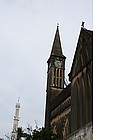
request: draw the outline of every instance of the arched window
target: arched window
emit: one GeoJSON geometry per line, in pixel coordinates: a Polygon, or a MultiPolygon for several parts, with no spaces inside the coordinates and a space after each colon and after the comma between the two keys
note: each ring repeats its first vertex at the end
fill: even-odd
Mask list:
{"type": "Polygon", "coordinates": [[[60,78],[62,78],[62,70],[60,70],[60,78]]]}
{"type": "Polygon", "coordinates": [[[60,78],[60,86],[62,89],[62,78],[60,78]]]}
{"type": "Polygon", "coordinates": [[[57,85],[56,84],[56,69],[54,69],[54,73],[53,80],[53,86],[57,85]]]}
{"type": "Polygon", "coordinates": [[[56,82],[56,86],[59,86],[59,69],[57,69],[56,77],[57,81],[56,82]]]}
{"type": "Polygon", "coordinates": [[[56,69],[54,69],[54,76],[56,76],[56,69]]]}
{"type": "Polygon", "coordinates": [[[59,77],[59,69],[57,69],[57,77],[59,77]]]}
{"type": "Polygon", "coordinates": [[[86,81],[83,79],[84,75],[84,73],[81,77],[82,88],[81,86],[82,90],[81,94],[82,98],[82,118],[83,116],[82,121],[82,125],[83,125],[89,121],[87,121],[88,117],[88,113],[87,115],[88,108],[87,107],[88,103],[87,98],[85,86],[86,81]]]}
{"type": "Polygon", "coordinates": [[[57,76],[57,81],[56,86],[59,86],[59,78],[57,76]]]}
{"type": "Polygon", "coordinates": [[[77,101],[77,123],[78,129],[81,125],[81,111],[80,107],[81,107],[80,94],[79,80],[78,78],[76,82],[75,85],[76,83],[76,87],[77,101]]]}

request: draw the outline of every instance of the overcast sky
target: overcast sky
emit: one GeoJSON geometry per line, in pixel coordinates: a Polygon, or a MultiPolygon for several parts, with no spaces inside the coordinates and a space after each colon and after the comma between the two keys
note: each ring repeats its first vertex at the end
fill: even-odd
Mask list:
{"type": "Polygon", "coordinates": [[[63,0],[0,0],[0,113],[0,137],[7,138],[3,135],[10,133],[12,130],[14,111],[15,113],[15,105],[19,96],[21,105],[19,126],[26,127],[29,122],[34,128],[36,119],[38,123],[38,126],[42,127],[44,123],[45,98],[46,82],[46,62],[49,57],[55,33],[57,22],[60,26],[60,32],[61,42],[63,50],[64,55],[67,57],[66,62],[66,76],[70,71],[71,66],[80,30],[81,22],[85,20],[85,27],[92,30],[92,21],[93,17],[92,0],[73,0],[69,1],[63,0]]]}

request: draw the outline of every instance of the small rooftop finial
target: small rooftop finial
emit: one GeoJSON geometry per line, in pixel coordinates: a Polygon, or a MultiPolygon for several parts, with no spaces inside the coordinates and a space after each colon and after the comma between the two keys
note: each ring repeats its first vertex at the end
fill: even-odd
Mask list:
{"type": "Polygon", "coordinates": [[[82,21],[82,22],[81,26],[84,27],[85,22],[82,21]]]}
{"type": "Polygon", "coordinates": [[[19,102],[20,96],[19,98],[18,96],[18,104],[19,102]]]}
{"type": "Polygon", "coordinates": [[[59,23],[57,23],[57,29],[59,27],[59,23]]]}

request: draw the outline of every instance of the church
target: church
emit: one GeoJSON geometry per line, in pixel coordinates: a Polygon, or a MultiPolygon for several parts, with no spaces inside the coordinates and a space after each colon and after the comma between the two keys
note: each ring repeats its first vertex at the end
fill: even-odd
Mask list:
{"type": "Polygon", "coordinates": [[[53,43],[51,50],[51,53],[47,62],[47,66],[48,66],[46,75],[47,75],[46,97],[46,101],[45,124],[45,128],[51,128],[54,134],[58,134],[64,140],[81,139],[88,140],[92,139],[92,133],[93,111],[93,31],[86,29],[83,24],[81,28],[77,43],[75,52],[73,60],[71,68],[69,75],[68,73],[70,83],[66,86],[64,86],[65,82],[64,80],[65,74],[65,63],[66,57],[63,53],[61,43],[60,35],[59,26],[57,26],[53,43]]]}

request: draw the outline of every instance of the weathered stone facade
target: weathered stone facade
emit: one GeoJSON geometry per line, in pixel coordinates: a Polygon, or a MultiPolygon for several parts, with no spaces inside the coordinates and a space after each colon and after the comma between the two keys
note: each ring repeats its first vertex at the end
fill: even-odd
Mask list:
{"type": "Polygon", "coordinates": [[[93,93],[92,89],[93,85],[93,79],[92,81],[93,75],[93,71],[92,66],[93,66],[92,62],[93,56],[93,44],[92,31],[86,30],[85,28],[81,28],[80,36],[79,37],[75,54],[72,66],[71,71],[69,75],[69,78],[71,82],[71,99],[72,97],[71,106],[72,110],[71,115],[73,116],[71,119],[71,132],[73,132],[89,122],[92,121],[93,115],[92,116],[93,110],[93,102],[93,93]]]}
{"type": "Polygon", "coordinates": [[[93,32],[82,27],[80,33],[76,48],[76,50],[73,61],[71,69],[69,76],[70,84],[64,88],[65,65],[65,61],[66,57],[63,55],[61,45],[58,26],[57,28],[50,57],[48,60],[47,84],[46,106],[45,127],[51,127],[54,133],[60,134],[61,139],[74,140],[88,140],[92,139],[92,135],[93,101],[93,90],[92,92],[93,84],[93,67],[92,69],[93,63],[93,32]]]}
{"type": "Polygon", "coordinates": [[[70,135],[65,139],[63,140],[93,140],[93,131],[92,122],[89,123],[82,127],[81,128],[70,135]]]}

